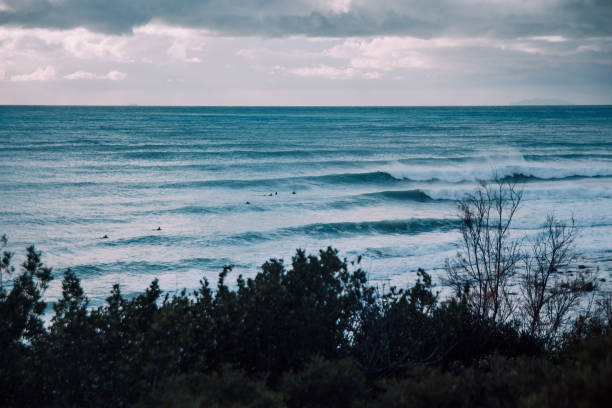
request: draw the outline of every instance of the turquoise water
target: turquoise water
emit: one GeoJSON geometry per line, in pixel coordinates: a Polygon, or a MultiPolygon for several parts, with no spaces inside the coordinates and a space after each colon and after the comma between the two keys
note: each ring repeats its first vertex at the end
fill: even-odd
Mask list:
{"type": "MultiPolygon", "coordinates": [[[[300,108],[4,107],[0,107],[0,233],[6,233],[19,261],[27,244],[33,243],[44,252],[44,259],[58,271],[69,266],[78,273],[94,305],[105,299],[112,284],[119,282],[126,293],[140,291],[156,276],[164,289],[195,288],[203,275],[214,281],[222,265],[235,264],[235,271],[250,277],[267,258],[280,257],[288,261],[297,247],[313,251],[331,244],[351,259],[361,254],[371,280],[403,285],[412,281],[419,266],[441,276],[444,259],[456,253],[455,199],[474,188],[478,180],[491,179],[493,172],[524,182],[524,200],[513,233],[533,235],[550,211],[561,217],[574,216],[581,229],[577,245],[581,263],[600,267],[605,278],[612,276],[612,107],[300,108]]],[[[49,291],[50,298],[58,295],[58,282],[49,291]]]]}

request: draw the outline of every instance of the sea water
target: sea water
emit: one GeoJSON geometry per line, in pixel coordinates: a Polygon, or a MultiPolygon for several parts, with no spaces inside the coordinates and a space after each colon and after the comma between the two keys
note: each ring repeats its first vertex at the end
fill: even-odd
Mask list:
{"type": "MultiPolygon", "coordinates": [[[[335,107],[48,107],[0,106],[0,234],[6,234],[17,262],[23,261],[24,247],[34,243],[57,276],[68,266],[77,273],[93,305],[102,304],[112,285],[118,282],[125,294],[141,292],[157,276],[164,291],[198,287],[202,277],[214,282],[223,265],[235,265],[229,282],[240,274],[251,277],[268,258],[282,258],[288,264],[297,247],[313,252],[331,245],[350,261],[362,254],[362,265],[373,282],[403,286],[415,280],[417,268],[425,268],[441,283],[445,259],[456,255],[458,241],[456,200],[473,191],[477,184],[497,176],[519,182],[524,199],[513,225],[514,236],[533,237],[549,213],[566,220],[573,216],[580,230],[576,245],[579,263],[600,270],[601,277],[610,281],[612,265],[612,106],[520,107],[335,107]]],[[[60,288],[58,278],[47,292],[50,298],[58,297],[60,288]]]]}

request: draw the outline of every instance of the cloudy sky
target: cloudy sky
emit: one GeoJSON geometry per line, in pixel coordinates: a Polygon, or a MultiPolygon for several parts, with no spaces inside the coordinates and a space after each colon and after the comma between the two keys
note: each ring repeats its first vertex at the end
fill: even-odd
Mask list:
{"type": "Polygon", "coordinates": [[[505,104],[532,98],[560,99],[578,104],[612,104],[612,0],[134,0],[0,0],[0,104],[272,105],[476,105],[505,104]]]}

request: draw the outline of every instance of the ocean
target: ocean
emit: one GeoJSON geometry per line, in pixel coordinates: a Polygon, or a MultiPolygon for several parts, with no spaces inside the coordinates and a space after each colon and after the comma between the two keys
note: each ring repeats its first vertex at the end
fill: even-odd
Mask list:
{"type": "Polygon", "coordinates": [[[17,263],[22,262],[26,246],[34,243],[57,278],[46,294],[51,300],[60,294],[60,272],[69,267],[78,274],[93,306],[102,305],[113,284],[119,283],[125,294],[139,293],[157,276],[164,291],[197,288],[203,276],[214,284],[223,265],[235,265],[228,281],[233,282],[238,275],[253,276],[268,258],[282,258],[288,264],[297,247],[313,252],[331,245],[350,261],[362,255],[362,265],[372,282],[403,287],[413,282],[420,267],[432,273],[437,283],[442,286],[444,260],[456,254],[458,238],[455,200],[472,191],[481,180],[491,180],[494,174],[520,182],[525,197],[512,227],[515,236],[533,237],[549,213],[567,219],[573,215],[579,228],[576,263],[599,269],[602,279],[612,280],[612,106],[500,107],[66,107],[1,106],[0,115],[0,234],[6,234],[17,263]]]}

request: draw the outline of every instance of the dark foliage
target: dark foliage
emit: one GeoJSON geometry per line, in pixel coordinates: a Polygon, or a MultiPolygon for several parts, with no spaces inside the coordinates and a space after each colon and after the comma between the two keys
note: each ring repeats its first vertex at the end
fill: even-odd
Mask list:
{"type": "MultiPolygon", "coordinates": [[[[464,290],[441,302],[434,291],[430,275],[420,269],[413,288],[381,290],[368,285],[364,270],[339,258],[336,251],[330,248],[314,256],[298,250],[289,267],[280,260],[267,261],[256,276],[247,280],[240,277],[232,288],[225,283],[232,267],[223,268],[214,291],[205,279],[194,293],[163,294],[156,280],[140,295],[127,300],[114,285],[105,306],[92,310],[76,276],[70,269],[63,274],[61,298],[54,304],[50,324],[45,328],[41,319],[46,304],[41,300],[51,278],[51,270],[42,264],[39,253],[31,246],[19,274],[12,279],[12,286],[0,289],[0,385],[3,406],[178,406],[182,407],[367,406],[464,406],[567,405],[574,401],[596,402],[608,397],[604,385],[610,378],[609,309],[603,301],[600,308],[578,319],[551,352],[542,338],[521,331],[521,322],[504,323],[474,311],[464,290]]],[[[3,270],[12,272],[9,254],[3,258],[3,270]]]]}
{"type": "Polygon", "coordinates": [[[166,379],[161,390],[155,391],[145,397],[136,406],[143,408],[171,407],[182,408],[194,408],[198,407],[217,408],[227,407],[238,408],[275,408],[284,406],[282,395],[267,388],[265,382],[261,379],[247,376],[244,371],[233,369],[225,365],[220,371],[205,375],[198,373],[183,374],[166,379]]]}
{"type": "Polygon", "coordinates": [[[456,370],[427,369],[423,367],[414,368],[400,379],[385,380],[378,383],[383,391],[375,402],[382,407],[565,407],[594,407],[607,406],[612,395],[612,390],[609,386],[612,375],[612,338],[609,334],[603,337],[592,338],[583,342],[580,347],[560,361],[553,361],[545,356],[537,357],[523,356],[511,359],[495,355],[484,358],[476,365],[456,370]]]}
{"type": "Polygon", "coordinates": [[[343,359],[331,362],[316,358],[302,371],[298,373],[289,373],[283,378],[282,391],[285,396],[286,406],[290,408],[306,407],[310,408],[341,407],[356,407],[364,405],[370,394],[364,373],[360,370],[356,361],[349,359],[343,359]]]}
{"type": "MultiPolygon", "coordinates": [[[[27,250],[26,259],[22,265],[22,273],[13,280],[11,289],[7,292],[4,287],[0,288],[0,389],[4,398],[10,398],[11,404],[21,406],[28,401],[36,402],[42,395],[31,393],[31,389],[37,385],[36,374],[41,372],[39,363],[36,357],[42,347],[40,344],[47,336],[41,317],[46,305],[41,298],[51,279],[51,269],[44,266],[40,258],[41,254],[31,245],[27,250]]],[[[10,264],[11,255],[5,252],[3,257],[2,264],[4,270],[14,271],[10,264]]]]}

